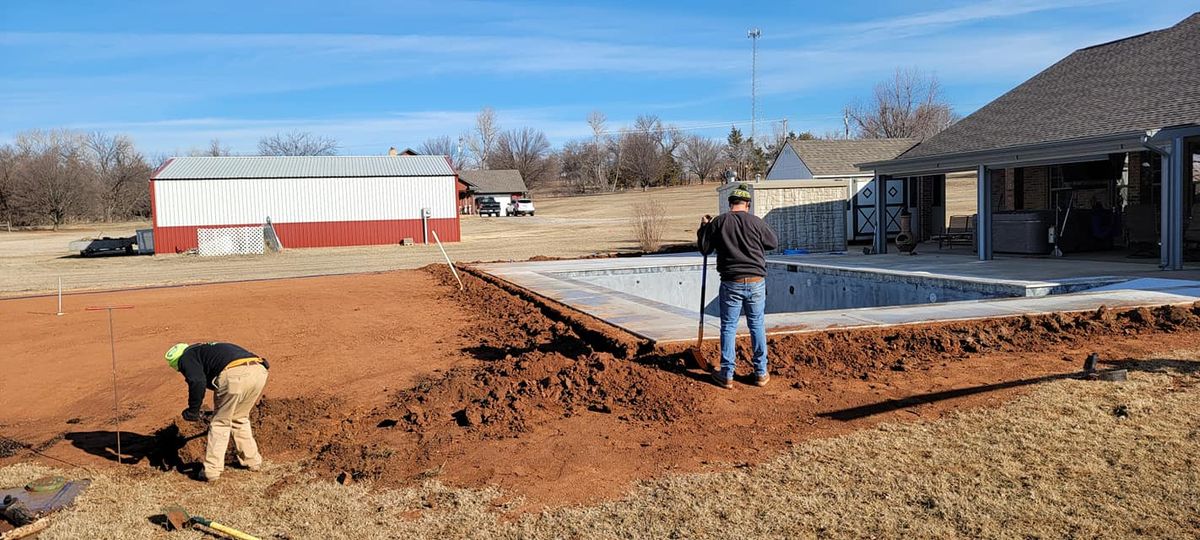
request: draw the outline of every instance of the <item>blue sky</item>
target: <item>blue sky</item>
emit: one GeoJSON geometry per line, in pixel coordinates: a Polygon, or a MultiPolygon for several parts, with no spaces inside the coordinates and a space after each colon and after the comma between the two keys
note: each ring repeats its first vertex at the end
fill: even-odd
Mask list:
{"type": "Polygon", "coordinates": [[[237,152],[252,152],[259,137],[283,130],[308,130],[337,138],[344,154],[379,154],[391,146],[417,146],[428,137],[463,133],[482,106],[494,107],[503,128],[529,126],[543,129],[556,145],[589,133],[585,118],[591,110],[603,111],[614,129],[647,112],[700,134],[720,136],[734,123],[749,132],[751,47],[745,31],[759,27],[759,130],[770,131],[770,120],[787,118],[789,130],[820,133],[841,128],[841,107],[902,66],[935,72],[957,112],[966,115],[1077,48],[1172,25],[1199,8],[1194,1],[1069,0],[762,2],[488,2],[451,0],[395,2],[335,1],[0,1],[0,141],[26,129],[60,127],[128,133],[148,154],[180,154],[218,137],[237,152]]]}

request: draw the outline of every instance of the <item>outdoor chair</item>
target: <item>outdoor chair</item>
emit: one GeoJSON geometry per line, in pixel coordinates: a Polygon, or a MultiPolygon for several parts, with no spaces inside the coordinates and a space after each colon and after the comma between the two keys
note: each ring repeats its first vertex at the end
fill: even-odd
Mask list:
{"type": "Polygon", "coordinates": [[[939,250],[948,244],[952,247],[956,244],[973,245],[976,219],[976,215],[957,215],[951,217],[944,234],[935,235],[931,238],[938,241],[939,250]]]}

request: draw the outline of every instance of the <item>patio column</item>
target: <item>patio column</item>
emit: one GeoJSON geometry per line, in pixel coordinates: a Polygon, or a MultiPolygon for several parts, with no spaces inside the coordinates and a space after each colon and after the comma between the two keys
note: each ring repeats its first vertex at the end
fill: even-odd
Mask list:
{"type": "Polygon", "coordinates": [[[977,211],[975,227],[976,244],[979,260],[984,261],[992,260],[993,256],[992,247],[992,197],[991,180],[988,168],[981,164],[978,168],[977,189],[977,211]]]}
{"type": "Polygon", "coordinates": [[[876,174],[873,180],[873,186],[875,198],[875,221],[873,251],[877,254],[887,254],[887,199],[885,191],[889,176],[885,175],[876,174]]]}
{"type": "Polygon", "coordinates": [[[1184,170],[1190,170],[1191,163],[1185,150],[1184,137],[1172,138],[1168,153],[1162,154],[1161,191],[1161,237],[1160,266],[1165,270],[1180,270],[1183,266],[1183,200],[1184,170]]]}

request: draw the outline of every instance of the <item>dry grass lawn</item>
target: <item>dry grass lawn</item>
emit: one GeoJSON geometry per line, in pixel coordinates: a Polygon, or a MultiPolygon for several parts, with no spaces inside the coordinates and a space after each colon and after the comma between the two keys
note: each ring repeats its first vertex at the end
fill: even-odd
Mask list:
{"type": "MultiPolygon", "coordinates": [[[[285,249],[282,253],[257,256],[201,257],[184,255],[79,257],[65,249],[71,240],[100,235],[125,236],[150,225],[143,223],[81,225],[58,231],[0,232],[0,297],[55,291],[60,277],[67,291],[128,288],[132,287],[380,271],[413,268],[443,262],[437,246],[407,246],[389,245],[299,249],[285,249]]],[[[717,212],[716,185],[708,184],[576,197],[536,200],[537,214],[533,217],[484,218],[464,215],[461,220],[462,242],[447,244],[446,251],[457,261],[525,260],[536,256],[579,257],[597,253],[630,252],[640,250],[634,224],[634,207],[640,202],[652,200],[662,203],[663,244],[694,242],[694,232],[702,215],[717,212]]]]}
{"type": "MultiPolygon", "coordinates": [[[[828,537],[921,538],[1200,538],[1200,374],[1199,349],[1143,362],[1126,383],[1067,381],[1047,383],[1001,408],[973,410],[936,422],[890,424],[842,437],[805,443],[761,466],[664,479],[641,486],[624,499],[591,507],[559,509],[522,517],[505,513],[516,505],[499,492],[450,489],[438,483],[435,470],[422,488],[374,489],[365,485],[344,486],[297,476],[292,466],[277,465],[258,475],[233,470],[220,485],[206,486],[146,470],[125,475],[101,474],[75,508],[58,517],[43,538],[167,538],[151,520],[162,506],[173,502],[267,538],[789,538],[828,537]]],[[[0,469],[0,485],[16,485],[50,469],[26,464],[0,469]]],[[[177,538],[199,537],[198,533],[176,533],[177,538]]]]}

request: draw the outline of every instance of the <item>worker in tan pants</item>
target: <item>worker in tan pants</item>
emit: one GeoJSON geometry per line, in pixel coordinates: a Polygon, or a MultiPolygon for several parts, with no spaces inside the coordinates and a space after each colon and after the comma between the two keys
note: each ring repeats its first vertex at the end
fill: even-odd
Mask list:
{"type": "Polygon", "coordinates": [[[224,459],[231,433],[233,438],[239,462],[251,471],[260,470],[263,461],[252,433],[249,414],[259,399],[268,378],[269,362],[234,344],[214,342],[190,345],[183,343],[173,346],[166,354],[167,363],[183,375],[189,386],[189,407],[182,412],[184,419],[194,422],[201,419],[200,409],[206,390],[214,390],[214,410],[209,429],[203,475],[205,481],[212,482],[218,479],[224,470],[224,459]]]}

